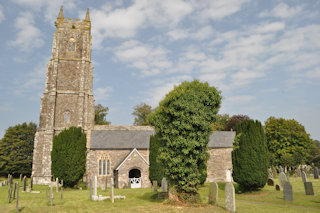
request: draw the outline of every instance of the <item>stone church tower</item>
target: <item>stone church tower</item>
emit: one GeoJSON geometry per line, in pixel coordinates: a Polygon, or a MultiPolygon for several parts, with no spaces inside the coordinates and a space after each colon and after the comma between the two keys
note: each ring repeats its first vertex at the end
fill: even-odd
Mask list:
{"type": "Polygon", "coordinates": [[[55,136],[64,129],[73,126],[82,127],[85,132],[93,128],[94,122],[94,100],[92,92],[93,70],[91,62],[91,26],[88,9],[84,21],[67,19],[64,18],[62,6],[55,23],[56,31],[54,34],[52,49],[52,55],[47,67],[45,90],[41,99],[40,116],[39,127],[35,136],[32,173],[33,179],[35,184],[48,184],[51,180],[51,153],[54,134],[55,136]]]}

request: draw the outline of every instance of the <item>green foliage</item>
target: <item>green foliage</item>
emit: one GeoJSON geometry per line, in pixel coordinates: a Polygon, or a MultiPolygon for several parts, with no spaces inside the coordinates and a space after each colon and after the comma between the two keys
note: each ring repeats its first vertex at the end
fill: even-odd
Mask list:
{"type": "Polygon", "coordinates": [[[267,143],[269,151],[273,154],[275,159],[274,163],[279,165],[280,164],[285,166],[285,164],[295,166],[307,162],[312,144],[309,134],[306,133],[304,126],[299,123],[293,119],[288,120],[283,118],[270,117],[265,123],[265,128],[267,139],[267,143]]]}
{"type": "Polygon", "coordinates": [[[37,128],[37,124],[30,122],[29,124],[25,123],[19,124],[15,126],[8,128],[4,136],[0,141],[0,175],[15,174],[20,174],[31,175],[33,155],[34,139],[37,128]]]}
{"type": "Polygon", "coordinates": [[[160,149],[160,159],[164,167],[166,176],[171,186],[174,186],[178,193],[187,193],[191,196],[195,196],[203,178],[203,175],[206,171],[206,162],[208,158],[207,145],[212,129],[212,124],[220,107],[221,101],[220,92],[215,87],[211,87],[206,83],[202,83],[197,80],[190,82],[184,82],[174,88],[160,103],[156,109],[148,118],[151,124],[155,126],[157,133],[161,139],[163,145],[160,149]]]}
{"type": "Polygon", "coordinates": [[[268,174],[268,167],[269,163],[267,146],[266,142],[266,138],[263,127],[259,121],[248,120],[240,122],[236,125],[236,129],[237,135],[240,135],[238,139],[239,147],[233,150],[232,154],[233,172],[233,177],[234,181],[238,183],[241,190],[244,191],[249,191],[256,190],[260,188],[264,187],[267,180],[268,174]]]}
{"type": "Polygon", "coordinates": [[[150,163],[149,168],[149,178],[151,181],[155,180],[160,184],[163,177],[165,177],[164,170],[164,168],[159,159],[160,152],[160,148],[162,145],[160,138],[156,135],[157,136],[151,136],[150,141],[150,150],[149,159],[150,163]]]}
{"type": "Polygon", "coordinates": [[[228,121],[226,125],[226,126],[225,130],[228,131],[235,130],[237,123],[238,123],[245,120],[250,120],[249,116],[245,115],[235,115],[231,117],[228,121]]]}
{"type": "Polygon", "coordinates": [[[134,110],[132,114],[133,115],[135,116],[134,121],[134,125],[149,125],[149,123],[147,121],[147,116],[152,112],[152,108],[151,106],[144,103],[142,103],[137,105],[133,108],[134,110]]]}
{"type": "Polygon", "coordinates": [[[109,109],[108,107],[105,107],[100,104],[99,104],[95,106],[95,124],[100,125],[109,125],[110,123],[110,122],[106,120],[106,117],[108,113],[109,109]]]}
{"type": "Polygon", "coordinates": [[[227,124],[230,120],[230,116],[227,114],[218,114],[217,113],[216,118],[213,124],[212,123],[213,131],[222,131],[226,130],[227,124]]]}
{"type": "Polygon", "coordinates": [[[83,176],[85,171],[86,157],[86,135],[82,131],[81,127],[71,127],[68,129],[63,131],[59,134],[54,137],[53,141],[53,145],[51,155],[52,164],[51,167],[53,175],[64,181],[64,185],[68,187],[73,187],[83,176]]]}
{"type": "Polygon", "coordinates": [[[316,140],[313,140],[313,143],[310,150],[310,153],[308,161],[309,162],[315,166],[320,167],[320,142],[316,140]]]}

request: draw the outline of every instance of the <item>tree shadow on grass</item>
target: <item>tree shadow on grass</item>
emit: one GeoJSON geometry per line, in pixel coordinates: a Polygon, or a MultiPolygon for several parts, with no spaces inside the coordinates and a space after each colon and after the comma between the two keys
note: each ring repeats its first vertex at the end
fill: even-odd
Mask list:
{"type": "Polygon", "coordinates": [[[142,200],[156,203],[161,203],[166,199],[159,199],[158,197],[158,193],[154,192],[148,192],[144,193],[142,196],[138,196],[137,198],[142,200]]]}

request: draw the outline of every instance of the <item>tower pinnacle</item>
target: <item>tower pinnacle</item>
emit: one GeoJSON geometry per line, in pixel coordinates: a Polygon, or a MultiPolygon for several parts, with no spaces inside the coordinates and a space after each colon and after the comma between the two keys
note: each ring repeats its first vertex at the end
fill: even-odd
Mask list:
{"type": "Polygon", "coordinates": [[[62,20],[66,19],[64,17],[63,10],[63,6],[61,6],[60,9],[57,19],[59,20],[60,19],[64,19],[62,20]]]}
{"type": "Polygon", "coordinates": [[[90,21],[89,10],[89,8],[87,8],[86,16],[84,20],[86,21],[90,21]]]}

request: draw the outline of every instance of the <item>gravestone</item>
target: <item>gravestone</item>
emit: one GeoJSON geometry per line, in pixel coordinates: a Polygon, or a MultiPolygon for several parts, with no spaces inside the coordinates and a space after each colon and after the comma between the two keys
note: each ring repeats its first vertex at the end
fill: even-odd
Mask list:
{"type": "Polygon", "coordinates": [[[302,180],[302,182],[307,182],[307,176],[305,172],[303,170],[301,174],[302,180]]]}
{"type": "Polygon", "coordinates": [[[305,194],[308,195],[314,195],[313,187],[312,182],[304,182],[305,194]]]}
{"type": "Polygon", "coordinates": [[[23,191],[26,191],[26,183],[27,185],[26,180],[26,176],[24,176],[23,181],[23,191]]]}
{"type": "Polygon", "coordinates": [[[16,212],[20,211],[19,210],[19,181],[17,184],[17,190],[16,194],[17,192],[16,203],[16,212]]]}
{"type": "Polygon", "coordinates": [[[226,172],[226,182],[231,182],[232,181],[231,178],[231,171],[229,168],[226,172]]]}
{"type": "Polygon", "coordinates": [[[105,183],[105,190],[107,193],[107,188],[108,178],[106,176],[105,183]]]}
{"type": "Polygon", "coordinates": [[[110,195],[111,199],[111,202],[114,203],[114,180],[112,176],[111,178],[111,191],[110,189],[111,193],[110,195]]]}
{"type": "Polygon", "coordinates": [[[274,180],[270,178],[269,177],[267,182],[268,186],[274,186],[274,180]]]}
{"type": "Polygon", "coordinates": [[[211,182],[210,185],[209,192],[209,196],[208,200],[209,204],[212,204],[217,205],[218,201],[218,186],[216,182],[211,182]]]}
{"type": "Polygon", "coordinates": [[[30,183],[31,187],[31,192],[33,189],[33,177],[31,175],[31,181],[30,179],[31,185],[30,183]]]}
{"type": "Polygon", "coordinates": [[[293,194],[292,187],[290,183],[291,182],[286,181],[283,186],[283,190],[284,200],[292,201],[293,199],[293,194]]]}
{"type": "Polygon", "coordinates": [[[17,183],[14,184],[13,198],[14,199],[15,199],[16,193],[17,183]]]}
{"type": "Polygon", "coordinates": [[[285,172],[287,179],[287,181],[291,182],[290,181],[290,177],[289,170],[286,174],[285,172]]]}
{"type": "Polygon", "coordinates": [[[154,180],[152,181],[153,185],[153,191],[156,192],[157,192],[157,187],[158,189],[157,183],[158,185],[157,180],[154,180]]]}
{"type": "Polygon", "coordinates": [[[57,176],[56,181],[56,191],[58,194],[59,190],[59,180],[57,176]]]}
{"type": "Polygon", "coordinates": [[[22,174],[20,174],[20,179],[19,177],[21,183],[22,179],[22,174]]]}
{"type": "Polygon", "coordinates": [[[63,202],[63,178],[61,181],[61,190],[60,188],[61,194],[61,202],[63,202]]]}
{"type": "Polygon", "coordinates": [[[289,180],[287,178],[287,177],[284,172],[281,172],[279,175],[279,184],[282,189],[284,184],[284,183],[289,180]]]}
{"type": "Polygon", "coordinates": [[[96,196],[97,196],[97,176],[94,176],[94,191],[93,195],[96,196]]]}
{"type": "Polygon", "coordinates": [[[280,191],[280,185],[277,184],[275,187],[277,191],[280,191]]]}
{"type": "Polygon", "coordinates": [[[163,178],[161,182],[161,191],[163,192],[167,192],[167,183],[166,178],[163,178]]]}
{"type": "Polygon", "coordinates": [[[233,185],[232,182],[227,182],[225,186],[225,200],[226,210],[233,213],[236,211],[235,200],[235,190],[233,185]]]}
{"type": "Polygon", "coordinates": [[[276,177],[277,176],[277,172],[275,168],[272,169],[273,175],[273,177],[276,177]]]}
{"type": "Polygon", "coordinates": [[[90,177],[89,180],[89,186],[90,196],[91,201],[92,199],[92,182],[90,177]]]}
{"type": "Polygon", "coordinates": [[[301,177],[301,170],[300,169],[296,169],[295,172],[295,176],[297,177],[301,177]]]}
{"type": "Polygon", "coordinates": [[[313,170],[314,175],[314,179],[319,179],[319,169],[316,167],[314,167],[313,170]]]}

